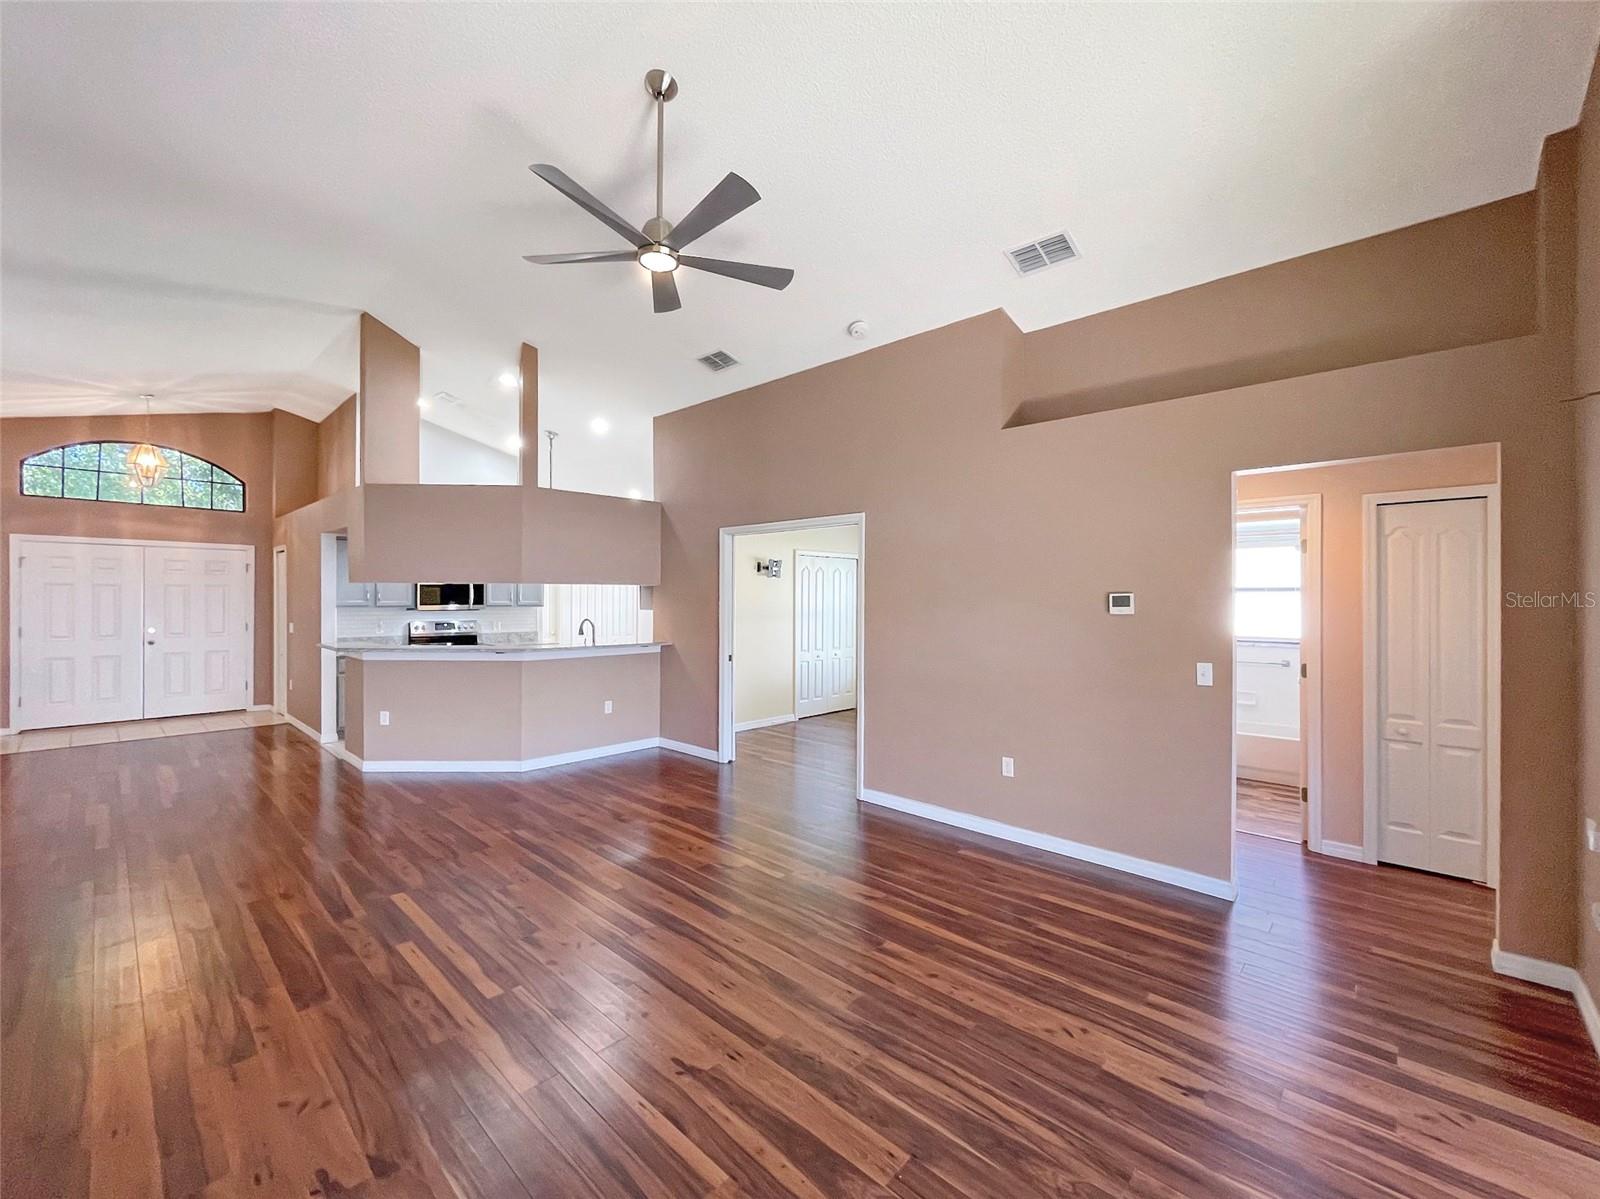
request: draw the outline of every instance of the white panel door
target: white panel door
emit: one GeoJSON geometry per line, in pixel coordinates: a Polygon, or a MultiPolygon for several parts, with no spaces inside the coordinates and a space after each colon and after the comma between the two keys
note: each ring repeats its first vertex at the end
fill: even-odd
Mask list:
{"type": "Polygon", "coordinates": [[[856,628],[858,559],[851,556],[799,552],[795,558],[795,654],[796,716],[803,717],[855,708],[856,704],[856,628]]]}
{"type": "Polygon", "coordinates": [[[1378,860],[1480,881],[1486,878],[1487,501],[1471,499],[1381,505],[1378,509],[1377,601],[1378,860]]]}
{"type": "Polygon", "coordinates": [[[249,706],[253,659],[251,555],[248,550],[149,546],[144,548],[145,631],[145,717],[158,717],[242,709],[249,706]]]}
{"type": "Polygon", "coordinates": [[[142,715],[140,614],[142,551],[137,547],[111,544],[18,540],[18,610],[16,614],[17,658],[15,728],[30,729],[137,719],[142,715]]]}

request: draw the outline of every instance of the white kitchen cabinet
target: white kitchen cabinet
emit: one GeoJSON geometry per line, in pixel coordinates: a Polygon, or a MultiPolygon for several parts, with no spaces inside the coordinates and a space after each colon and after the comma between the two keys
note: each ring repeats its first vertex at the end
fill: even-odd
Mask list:
{"type": "Polygon", "coordinates": [[[375,607],[410,608],[413,601],[413,583],[376,583],[374,587],[374,603],[375,607]]]}
{"type": "Polygon", "coordinates": [[[517,606],[543,607],[545,603],[545,584],[516,584],[516,601],[517,606]]]}
{"type": "Polygon", "coordinates": [[[517,585],[508,583],[488,583],[485,590],[485,607],[497,607],[514,606],[517,602],[517,585]]]}

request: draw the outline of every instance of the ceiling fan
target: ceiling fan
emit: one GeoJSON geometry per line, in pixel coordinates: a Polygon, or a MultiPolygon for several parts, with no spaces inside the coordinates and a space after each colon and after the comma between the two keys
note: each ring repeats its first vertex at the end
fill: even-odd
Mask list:
{"type": "Polygon", "coordinates": [[[635,261],[651,274],[654,311],[662,314],[682,307],[673,273],[681,265],[782,291],[792,280],[794,272],[789,269],[683,254],[684,247],[760,200],[759,194],[742,176],[729,172],[676,226],[665,219],[663,209],[664,137],[664,105],[678,94],[679,84],[666,70],[652,69],[645,77],[646,87],[656,104],[657,126],[656,213],[639,228],[634,227],[553,164],[534,164],[528,169],[631,243],[634,249],[623,251],[598,251],[524,256],[526,261],[537,264],[556,264],[635,261]]]}

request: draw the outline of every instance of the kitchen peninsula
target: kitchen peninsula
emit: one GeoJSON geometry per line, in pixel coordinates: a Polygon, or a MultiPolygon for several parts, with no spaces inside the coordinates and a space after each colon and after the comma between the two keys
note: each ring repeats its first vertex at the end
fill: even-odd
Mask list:
{"type": "Polygon", "coordinates": [[[382,637],[337,641],[323,646],[343,659],[345,702],[344,737],[334,750],[365,771],[524,771],[654,747],[659,743],[659,683],[660,641],[598,645],[508,640],[475,645],[411,645],[382,637]]]}

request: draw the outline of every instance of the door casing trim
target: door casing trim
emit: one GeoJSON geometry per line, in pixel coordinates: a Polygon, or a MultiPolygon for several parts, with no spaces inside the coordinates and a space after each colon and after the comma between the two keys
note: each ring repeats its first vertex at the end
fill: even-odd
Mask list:
{"type": "MultiPolygon", "coordinates": [[[[1492,483],[1363,494],[1362,550],[1363,740],[1363,855],[1367,864],[1378,864],[1378,751],[1377,720],[1378,660],[1376,640],[1377,605],[1375,556],[1378,548],[1378,509],[1384,505],[1480,498],[1486,500],[1485,623],[1485,806],[1485,883],[1498,890],[1500,870],[1501,779],[1501,527],[1500,484],[1492,483]]],[[[1496,904],[1497,933],[1499,910],[1496,904]]]]}

